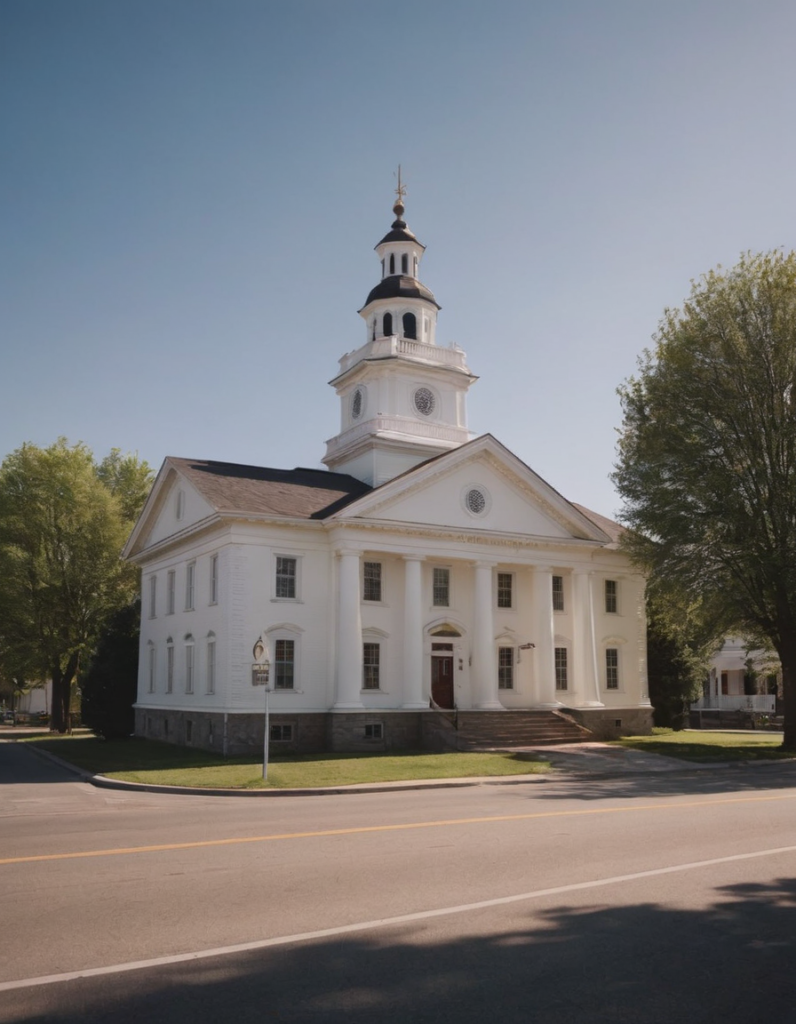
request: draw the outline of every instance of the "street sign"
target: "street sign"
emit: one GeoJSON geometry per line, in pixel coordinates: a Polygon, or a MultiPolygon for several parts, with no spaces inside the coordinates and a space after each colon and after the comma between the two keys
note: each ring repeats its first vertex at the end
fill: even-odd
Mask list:
{"type": "Polygon", "coordinates": [[[252,668],[252,686],[268,686],[270,670],[270,666],[254,665],[252,668]]]}

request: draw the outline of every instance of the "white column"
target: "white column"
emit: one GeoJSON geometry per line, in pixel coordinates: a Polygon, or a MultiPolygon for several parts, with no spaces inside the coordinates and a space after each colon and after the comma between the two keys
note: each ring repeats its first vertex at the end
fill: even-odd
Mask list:
{"type": "Polygon", "coordinates": [[[423,677],[424,673],[423,656],[422,611],[422,559],[414,556],[405,556],[404,640],[403,657],[404,684],[403,689],[404,700],[403,707],[409,709],[420,709],[429,707],[429,701],[423,697],[423,677]]]}
{"type": "Polygon", "coordinates": [[[532,570],[532,600],[533,616],[532,639],[535,644],[534,659],[538,707],[558,707],[562,704],[557,698],[555,683],[555,635],[552,596],[552,570],[535,566],[532,570]]]}
{"type": "Polygon", "coordinates": [[[582,696],[579,706],[596,707],[604,706],[600,698],[595,632],[592,576],[588,570],[576,570],[573,574],[573,604],[575,659],[572,674],[577,681],[576,690],[582,696]]]}
{"type": "Polygon", "coordinates": [[[361,708],[362,666],[362,636],[360,602],[360,553],[353,551],[340,551],[339,556],[337,622],[337,660],[335,682],[335,709],[361,708]]]}
{"type": "Polygon", "coordinates": [[[493,563],[477,562],[474,567],[475,584],[474,597],[474,620],[472,642],[471,678],[473,706],[478,709],[504,709],[498,698],[496,659],[497,655],[494,639],[493,610],[493,563]]]}

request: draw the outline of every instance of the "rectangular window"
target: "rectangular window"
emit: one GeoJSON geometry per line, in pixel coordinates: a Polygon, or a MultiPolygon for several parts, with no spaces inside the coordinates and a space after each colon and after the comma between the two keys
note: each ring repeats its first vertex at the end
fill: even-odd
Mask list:
{"type": "Polygon", "coordinates": [[[568,677],[567,648],[559,647],[555,647],[555,677],[557,690],[567,690],[568,686],[568,677]]]}
{"type": "Polygon", "coordinates": [[[380,681],[380,644],[376,643],[364,643],[363,648],[363,689],[370,690],[375,690],[379,689],[380,681]]]}
{"type": "Polygon", "coordinates": [[[618,605],[617,598],[617,581],[613,580],[605,580],[605,611],[608,613],[616,613],[618,605]]]}
{"type": "Polygon", "coordinates": [[[174,614],[175,610],[175,600],[176,574],[174,570],[170,570],[167,575],[167,614],[174,614]]]}
{"type": "Polygon", "coordinates": [[[156,616],[157,575],[150,576],[149,585],[149,618],[155,618],[156,616]]]}
{"type": "Polygon", "coordinates": [[[363,600],[370,601],[380,602],[382,599],[382,566],[380,562],[369,562],[364,562],[363,577],[363,600]]]}
{"type": "Polygon", "coordinates": [[[187,564],[186,575],[185,604],[185,610],[193,610],[194,606],[195,572],[196,566],[195,561],[187,564]]]}
{"type": "Polygon", "coordinates": [[[618,649],[614,648],[606,648],[606,689],[618,689],[619,683],[618,656],[618,649]]]}
{"type": "Polygon", "coordinates": [[[167,648],[167,669],[166,692],[171,694],[173,690],[174,670],[174,647],[170,644],[167,648]]]}
{"type": "Polygon", "coordinates": [[[185,692],[192,695],[194,687],[194,644],[187,644],[185,648],[185,692]]]}
{"type": "Polygon", "coordinates": [[[514,647],[498,647],[498,685],[499,689],[509,690],[514,688],[514,647]]]}
{"type": "Polygon", "coordinates": [[[297,559],[292,557],[277,556],[276,563],[276,598],[291,599],[296,599],[297,559]]]}
{"type": "Polygon", "coordinates": [[[206,690],[207,694],[214,694],[215,690],[215,655],[216,647],[215,640],[209,640],[207,644],[206,683],[206,690]]]}
{"type": "Polygon", "coordinates": [[[564,610],[564,588],[562,576],[554,575],[552,578],[552,594],[553,610],[563,612],[564,610]]]}
{"type": "Polygon", "coordinates": [[[269,732],[269,740],[275,742],[291,742],[293,739],[293,724],[271,724],[269,732]]]}
{"type": "Polygon", "coordinates": [[[155,693],[156,650],[155,645],[150,645],[148,649],[148,693],[155,693]]]}
{"type": "Polygon", "coordinates": [[[366,724],[364,728],[364,733],[365,739],[379,740],[383,739],[383,723],[372,723],[370,724],[366,724]]]}
{"type": "Polygon", "coordinates": [[[500,608],[513,608],[513,574],[500,572],[497,575],[497,606],[500,608]]]}
{"type": "Polygon", "coordinates": [[[218,555],[212,555],[210,559],[210,576],[209,599],[209,604],[217,604],[218,600],[218,555]]]}
{"type": "Polygon", "coordinates": [[[433,606],[448,607],[450,602],[450,570],[446,568],[433,568],[433,606]]]}
{"type": "Polygon", "coordinates": [[[274,667],[274,689],[289,690],[294,689],[295,647],[295,641],[287,639],[283,639],[275,641],[274,667]]]}

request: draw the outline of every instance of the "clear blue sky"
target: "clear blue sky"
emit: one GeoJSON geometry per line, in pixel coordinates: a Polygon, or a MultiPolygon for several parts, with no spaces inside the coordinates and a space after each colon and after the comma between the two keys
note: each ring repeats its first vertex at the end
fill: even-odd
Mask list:
{"type": "Polygon", "coordinates": [[[338,432],[338,400],[329,386],[340,356],[366,340],[358,309],[380,274],[373,248],[391,221],[395,167],[404,165],[408,224],[427,247],[422,276],[442,306],[437,340],[462,346],[479,381],[469,395],[469,426],[474,433],[491,432],[566,496],[611,516],[620,504],[608,480],[621,416],[615,387],[632,372],[665,307],[682,303],[694,278],[719,263],[732,266],[742,251],[793,247],[796,180],[796,7],[791,0],[544,0],[423,0],[1,0],[0,5],[0,340],[0,457],[27,440],[46,446],[61,435],[86,442],[101,457],[113,446],[137,452],[157,468],[166,454],[286,467],[320,465],[325,440],[338,432]]]}

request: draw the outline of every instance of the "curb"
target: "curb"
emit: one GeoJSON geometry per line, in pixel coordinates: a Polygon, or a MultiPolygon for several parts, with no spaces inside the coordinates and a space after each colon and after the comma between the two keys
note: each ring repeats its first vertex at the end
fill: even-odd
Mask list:
{"type": "Polygon", "coordinates": [[[249,790],[167,786],[122,781],[91,773],[72,764],[45,750],[37,748],[35,744],[29,744],[28,748],[37,756],[77,775],[80,780],[99,788],[136,792],[206,796],[235,797],[291,797],[366,794],[430,789],[461,788],[480,786],[520,785],[530,783],[549,781],[554,773],[507,776],[489,776],[453,779],[440,779],[405,781],[389,783],[361,783],[348,786],[283,789],[255,789],[249,790]]]}

